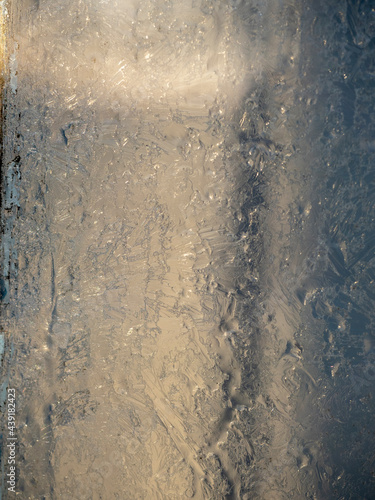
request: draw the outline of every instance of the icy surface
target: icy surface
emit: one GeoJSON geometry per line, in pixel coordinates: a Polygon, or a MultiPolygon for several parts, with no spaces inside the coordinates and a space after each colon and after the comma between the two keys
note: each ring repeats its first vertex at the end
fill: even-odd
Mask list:
{"type": "Polygon", "coordinates": [[[374,102],[366,86],[372,77],[374,16],[349,1],[341,11],[331,3],[261,1],[9,0],[8,80],[6,85],[2,179],[2,329],[5,335],[3,377],[17,392],[17,490],[24,499],[232,499],[369,498],[374,491],[371,417],[374,409],[373,284],[373,126],[363,133],[374,102]]]}

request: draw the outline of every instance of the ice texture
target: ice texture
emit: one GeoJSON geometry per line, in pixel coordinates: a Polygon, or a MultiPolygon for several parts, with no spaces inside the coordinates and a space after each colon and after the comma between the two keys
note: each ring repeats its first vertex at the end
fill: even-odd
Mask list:
{"type": "MultiPolygon", "coordinates": [[[[2,330],[4,334],[3,381],[17,391],[17,492],[26,499],[234,499],[367,498],[373,489],[370,437],[373,405],[373,292],[373,175],[370,168],[374,153],[372,134],[362,135],[364,109],[373,104],[365,85],[371,74],[372,18],[349,1],[344,14],[331,2],[226,1],[194,0],[8,0],[8,74],[4,90],[2,190],[2,330]],[[356,468],[351,461],[359,448],[356,468]]],[[[6,464],[3,459],[2,497],[8,498],[5,480],[6,464]]]]}

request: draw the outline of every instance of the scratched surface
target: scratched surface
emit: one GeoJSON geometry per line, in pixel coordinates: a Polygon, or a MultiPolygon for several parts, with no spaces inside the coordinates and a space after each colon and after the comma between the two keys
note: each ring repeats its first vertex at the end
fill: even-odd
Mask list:
{"type": "MultiPolygon", "coordinates": [[[[26,499],[229,499],[372,498],[374,494],[374,289],[374,144],[372,123],[375,16],[369,4],[325,2],[229,1],[9,0],[2,180],[2,265],[2,381],[17,391],[17,491],[26,499]]],[[[6,489],[6,453],[2,462],[2,498],[11,498],[6,489]]]]}

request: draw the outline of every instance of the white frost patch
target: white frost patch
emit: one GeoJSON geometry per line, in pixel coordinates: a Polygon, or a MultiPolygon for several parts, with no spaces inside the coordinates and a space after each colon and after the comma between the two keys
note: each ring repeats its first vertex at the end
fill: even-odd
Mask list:
{"type": "Polygon", "coordinates": [[[0,3],[0,12],[1,12],[3,17],[9,16],[8,15],[7,4],[7,0],[1,0],[0,3]]]}
{"type": "Polygon", "coordinates": [[[18,73],[18,65],[17,58],[18,44],[16,41],[14,44],[14,51],[11,55],[9,59],[10,81],[10,87],[13,94],[17,93],[18,79],[17,75],[18,73]]]}

